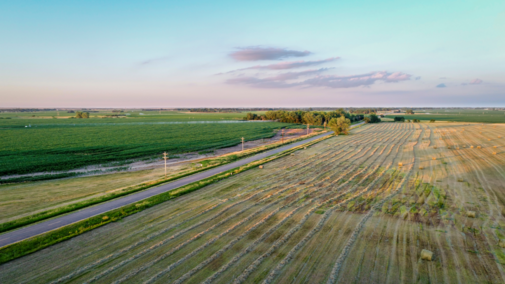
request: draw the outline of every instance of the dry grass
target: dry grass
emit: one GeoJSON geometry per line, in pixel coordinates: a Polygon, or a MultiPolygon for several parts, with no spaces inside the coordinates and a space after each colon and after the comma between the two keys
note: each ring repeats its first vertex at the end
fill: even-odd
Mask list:
{"type": "MultiPolygon", "coordinates": [[[[164,174],[164,169],[156,169],[154,170],[146,170],[134,172],[115,173],[106,175],[65,179],[49,181],[33,182],[0,186],[0,223],[4,222],[41,211],[99,196],[106,193],[115,191],[126,187],[161,178],[164,174]]],[[[169,173],[174,174],[183,169],[179,166],[171,169],[169,173]]]]}

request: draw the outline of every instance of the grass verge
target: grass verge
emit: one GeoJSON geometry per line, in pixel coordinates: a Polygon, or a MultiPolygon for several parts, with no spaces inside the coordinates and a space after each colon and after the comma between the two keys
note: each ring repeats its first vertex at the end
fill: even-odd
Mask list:
{"type": "Polygon", "coordinates": [[[224,179],[234,174],[237,174],[271,161],[288,155],[305,147],[313,145],[333,136],[329,135],[271,156],[265,158],[221,173],[210,177],[184,186],[143,200],[133,204],[127,205],[122,207],[69,225],[16,243],[0,248],[0,264],[37,251],[44,248],[104,225],[108,223],[117,221],[123,218],[141,211],[161,203],[178,197],[194,191],[224,179]]]}

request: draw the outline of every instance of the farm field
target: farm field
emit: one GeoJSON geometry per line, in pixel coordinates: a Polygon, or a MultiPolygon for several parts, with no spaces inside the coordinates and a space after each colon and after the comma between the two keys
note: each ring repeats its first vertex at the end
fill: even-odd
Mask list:
{"type": "Polygon", "coordinates": [[[382,123],[377,125],[367,125],[354,130],[352,135],[333,137],[306,149],[264,165],[264,169],[250,170],[79,236],[0,266],[0,282],[5,283],[315,283],[504,283],[505,249],[499,246],[500,239],[505,239],[505,170],[504,145],[505,127],[455,123],[382,123]],[[432,261],[421,260],[420,254],[424,248],[434,253],[432,261]]]}
{"type": "MultiPolygon", "coordinates": [[[[242,136],[247,141],[271,137],[276,134],[274,130],[284,127],[304,127],[294,124],[267,122],[246,122],[220,123],[210,121],[206,123],[186,123],[171,121],[157,121],[151,122],[139,119],[124,119],[124,121],[135,121],[130,123],[119,123],[103,122],[97,119],[81,119],[79,124],[32,124],[30,128],[14,128],[0,129],[0,176],[26,174],[39,172],[64,171],[100,164],[115,163],[119,166],[126,165],[125,161],[144,158],[148,159],[156,155],[158,159],[165,150],[171,155],[182,153],[229,147],[240,143],[242,136]],[[93,125],[92,121],[100,121],[93,125]]],[[[36,119],[37,123],[45,119],[36,119]]]]}
{"type": "Polygon", "coordinates": [[[386,117],[390,118],[394,118],[396,116],[403,116],[407,119],[413,120],[411,119],[429,120],[434,119],[437,121],[467,122],[486,123],[505,123],[505,112],[496,110],[468,109],[436,109],[428,110],[425,109],[421,110],[414,110],[415,114],[413,115],[397,114],[399,115],[387,115],[386,117]]]}

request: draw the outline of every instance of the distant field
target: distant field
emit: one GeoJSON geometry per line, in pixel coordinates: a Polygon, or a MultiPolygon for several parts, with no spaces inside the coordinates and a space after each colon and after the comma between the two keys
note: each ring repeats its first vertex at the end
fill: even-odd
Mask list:
{"type": "MultiPolygon", "coordinates": [[[[102,123],[109,123],[156,122],[165,121],[163,122],[176,121],[210,121],[233,120],[240,120],[246,116],[246,113],[186,113],[171,111],[164,111],[160,112],[154,111],[140,111],[136,110],[131,112],[115,113],[109,111],[91,112],[89,119],[77,119],[69,117],[75,117],[75,113],[68,113],[65,111],[60,111],[58,116],[56,111],[44,112],[20,112],[0,113],[0,128],[24,127],[29,124],[36,125],[69,124],[67,125],[79,124],[102,123]],[[107,118],[112,115],[120,115],[120,118],[107,118]]],[[[265,112],[254,112],[258,114],[262,114],[265,112]]]]}
{"type": "Polygon", "coordinates": [[[60,123],[59,119],[53,124],[39,124],[44,119],[33,119],[30,127],[0,129],[0,175],[31,173],[35,172],[68,170],[96,164],[140,158],[155,155],[159,155],[164,151],[168,151],[171,155],[179,153],[226,147],[235,145],[240,143],[242,136],[247,141],[275,136],[274,130],[283,127],[299,127],[294,124],[266,122],[258,122],[171,124],[178,122],[159,119],[154,121],[139,119],[124,119],[124,123],[103,122],[99,119],[79,119],[77,124],[60,123]]]}
{"type": "Polygon", "coordinates": [[[461,123],[382,123],[377,125],[366,125],[354,131],[352,135],[333,137],[308,148],[266,164],[263,169],[252,169],[144,211],[0,266],[0,283],[300,283],[504,283],[505,251],[499,244],[500,239],[505,240],[505,151],[503,140],[505,127],[466,125],[461,123]],[[423,248],[434,253],[431,260],[420,259],[423,248]]]}
{"type": "Polygon", "coordinates": [[[483,123],[505,123],[505,111],[479,110],[470,110],[448,109],[435,109],[431,110],[415,110],[415,115],[389,115],[385,117],[393,118],[396,116],[403,116],[407,119],[412,119],[429,120],[434,119],[438,121],[472,122],[483,123]]]}

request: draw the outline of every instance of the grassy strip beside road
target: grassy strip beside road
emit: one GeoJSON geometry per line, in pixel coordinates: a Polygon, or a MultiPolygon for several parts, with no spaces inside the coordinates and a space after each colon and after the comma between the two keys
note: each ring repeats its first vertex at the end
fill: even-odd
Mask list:
{"type": "Polygon", "coordinates": [[[290,154],[305,147],[313,145],[332,136],[326,136],[316,140],[273,155],[261,160],[255,161],[243,166],[232,169],[213,176],[187,185],[146,199],[142,201],[119,208],[75,223],[13,244],[0,249],[0,264],[39,250],[104,225],[110,222],[114,222],[128,216],[144,210],[153,206],[189,193],[226,178],[235,174],[237,174],[271,161],[290,154]]]}
{"type": "Polygon", "coordinates": [[[80,173],[73,172],[71,173],[50,174],[42,175],[25,177],[21,177],[5,179],[0,179],[0,184],[18,183],[22,182],[41,181],[48,180],[65,178],[78,176],[80,173]]]}
{"type": "Polygon", "coordinates": [[[227,154],[219,157],[207,159],[199,162],[202,166],[200,168],[187,171],[172,177],[159,179],[147,182],[137,185],[125,188],[121,190],[64,206],[45,211],[7,222],[0,224],[0,233],[21,227],[50,218],[71,212],[107,201],[143,190],[169,182],[226,164],[269,150],[288,144],[309,138],[322,133],[317,132],[307,136],[286,140],[284,143],[278,142],[262,146],[236,153],[227,154]]]}

